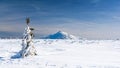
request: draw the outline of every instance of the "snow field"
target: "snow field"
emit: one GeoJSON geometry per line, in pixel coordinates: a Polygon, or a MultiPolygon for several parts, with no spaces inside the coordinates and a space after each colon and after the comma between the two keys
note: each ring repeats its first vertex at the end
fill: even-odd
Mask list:
{"type": "Polygon", "coordinates": [[[34,42],[35,47],[37,51],[38,56],[31,56],[24,58],[20,58],[19,55],[17,55],[18,53],[21,49],[21,43],[22,43],[21,39],[1,39],[0,42],[0,68],[29,68],[27,67],[32,68],[120,68],[120,41],[118,40],[63,40],[53,39],[55,40],[47,39],[35,39],[34,42]],[[16,55],[19,57],[11,57],[15,55],[16,55]]]}

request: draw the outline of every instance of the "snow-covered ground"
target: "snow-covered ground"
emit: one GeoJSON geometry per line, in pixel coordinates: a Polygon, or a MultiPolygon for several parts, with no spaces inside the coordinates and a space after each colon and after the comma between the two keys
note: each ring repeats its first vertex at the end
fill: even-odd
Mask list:
{"type": "Polygon", "coordinates": [[[120,40],[53,40],[47,39],[49,40],[41,39],[35,39],[34,42],[38,55],[36,56],[31,56],[24,58],[20,58],[18,54],[21,48],[21,40],[19,39],[14,39],[10,40],[6,39],[2,39],[1,41],[0,39],[0,68],[120,68],[120,40]]]}

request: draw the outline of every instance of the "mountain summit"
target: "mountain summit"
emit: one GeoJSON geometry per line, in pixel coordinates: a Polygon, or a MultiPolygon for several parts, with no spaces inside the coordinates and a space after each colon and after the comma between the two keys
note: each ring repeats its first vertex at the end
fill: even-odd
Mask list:
{"type": "Polygon", "coordinates": [[[55,33],[47,36],[47,37],[44,38],[46,39],[76,39],[76,37],[67,33],[62,31],[59,31],[55,33]]]}

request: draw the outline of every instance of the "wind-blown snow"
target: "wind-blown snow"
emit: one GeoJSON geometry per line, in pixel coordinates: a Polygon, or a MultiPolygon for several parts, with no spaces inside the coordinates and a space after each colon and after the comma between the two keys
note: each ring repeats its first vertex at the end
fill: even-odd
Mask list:
{"type": "Polygon", "coordinates": [[[5,40],[0,40],[0,68],[120,68],[120,41],[118,40],[62,40],[58,39],[60,40],[40,39],[35,39],[34,42],[37,52],[38,55],[36,56],[31,56],[24,58],[20,58],[18,53],[21,49],[21,43],[22,43],[20,39],[15,39],[11,40],[3,39],[5,40]]]}
{"type": "Polygon", "coordinates": [[[62,31],[59,31],[55,33],[47,36],[47,37],[44,38],[46,39],[78,39],[76,37],[67,33],[62,31]]]}

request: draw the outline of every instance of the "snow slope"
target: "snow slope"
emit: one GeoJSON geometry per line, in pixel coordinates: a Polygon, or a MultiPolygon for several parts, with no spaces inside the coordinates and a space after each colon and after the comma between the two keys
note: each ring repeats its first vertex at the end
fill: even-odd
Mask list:
{"type": "Polygon", "coordinates": [[[0,68],[120,68],[120,41],[118,40],[62,40],[58,39],[60,40],[40,39],[35,39],[34,42],[38,55],[36,56],[31,56],[24,58],[20,58],[18,52],[20,51],[21,47],[21,40],[19,39],[15,39],[11,40],[7,39],[3,39],[5,40],[0,40],[0,68]]]}
{"type": "Polygon", "coordinates": [[[47,36],[47,37],[44,38],[46,39],[76,39],[76,37],[67,33],[68,32],[59,31],[55,33],[47,36]]]}

